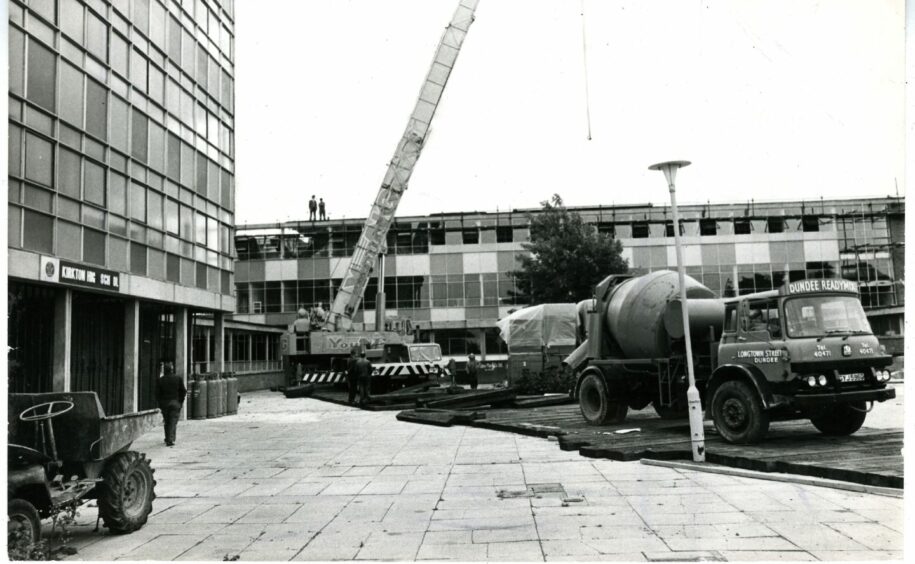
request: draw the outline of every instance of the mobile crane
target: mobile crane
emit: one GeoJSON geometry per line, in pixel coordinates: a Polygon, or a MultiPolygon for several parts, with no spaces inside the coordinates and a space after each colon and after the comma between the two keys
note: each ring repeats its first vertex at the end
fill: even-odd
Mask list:
{"type": "Polygon", "coordinates": [[[283,339],[282,351],[291,366],[302,366],[308,374],[303,375],[303,381],[338,382],[343,379],[342,369],[353,347],[385,351],[373,376],[382,381],[374,387],[385,389],[400,380],[404,383],[444,371],[440,348],[435,344],[413,345],[412,326],[407,320],[388,330],[384,311],[383,260],[378,260],[384,251],[387,234],[394,220],[396,211],[423,148],[435,113],[474,15],[478,0],[460,0],[449,25],[444,32],[406,128],[392,158],[327,317],[322,326],[312,327],[301,318],[292,324],[283,339]],[[377,260],[379,267],[379,290],[375,320],[375,331],[354,331],[352,325],[377,260]]]}

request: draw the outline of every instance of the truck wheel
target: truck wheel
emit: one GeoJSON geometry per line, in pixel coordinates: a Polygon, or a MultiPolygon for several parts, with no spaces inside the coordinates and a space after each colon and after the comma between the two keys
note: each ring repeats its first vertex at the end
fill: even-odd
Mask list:
{"type": "Polygon", "coordinates": [[[761,400],[748,383],[738,380],[730,380],[720,385],[714,393],[711,407],[714,424],[720,435],[729,443],[744,444],[750,444],[760,441],[768,431],[769,423],[769,416],[763,409],[761,400]]]}
{"type": "Polygon", "coordinates": [[[155,482],[149,460],[143,454],[132,451],[115,454],[108,460],[102,475],[103,481],[99,484],[98,505],[100,514],[105,526],[113,533],[129,533],[139,529],[145,524],[152,509],[152,503],[155,498],[155,482]]]}
{"type": "Polygon", "coordinates": [[[8,549],[18,551],[29,551],[31,547],[40,541],[41,533],[40,517],[35,507],[29,502],[19,497],[8,501],[8,549]]]}
{"type": "Polygon", "coordinates": [[[854,433],[862,427],[867,415],[865,402],[854,402],[834,405],[816,416],[810,419],[813,424],[822,434],[836,436],[846,436],[854,433]]]}
{"type": "Polygon", "coordinates": [[[677,402],[672,405],[665,406],[660,404],[656,399],[652,404],[655,411],[660,418],[664,420],[673,420],[687,418],[689,413],[688,408],[677,402]]]}
{"type": "Polygon", "coordinates": [[[624,421],[628,410],[627,401],[610,401],[608,390],[602,377],[594,373],[590,373],[583,379],[579,388],[579,403],[581,412],[585,420],[592,425],[600,425],[608,423],[620,423],[624,421]]]}

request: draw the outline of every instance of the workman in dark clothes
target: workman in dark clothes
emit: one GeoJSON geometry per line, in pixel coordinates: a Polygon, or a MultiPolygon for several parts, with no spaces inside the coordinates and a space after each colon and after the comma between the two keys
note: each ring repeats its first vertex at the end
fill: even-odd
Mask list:
{"type": "Polygon", "coordinates": [[[316,217],[317,207],[317,203],[315,199],[315,195],[312,195],[310,200],[308,204],[309,210],[309,221],[315,221],[316,217]]]}
{"type": "Polygon", "coordinates": [[[321,221],[326,220],[326,212],[325,203],[323,199],[324,198],[320,198],[318,203],[319,217],[321,221]]]}
{"type": "Polygon", "coordinates": [[[170,447],[174,445],[176,438],[176,429],[181,410],[187,391],[183,378],[175,374],[174,364],[166,361],[163,365],[160,377],[157,381],[156,388],[156,399],[163,416],[164,421],[165,443],[170,447]]]}
{"type": "Polygon", "coordinates": [[[371,376],[373,371],[373,367],[370,361],[366,359],[366,353],[364,349],[360,351],[360,357],[354,362],[354,370],[357,378],[359,390],[359,401],[360,405],[364,405],[368,402],[370,395],[371,376]]]}
{"type": "Polygon", "coordinates": [[[466,366],[466,370],[468,377],[471,389],[476,390],[478,386],[478,371],[479,365],[473,353],[470,353],[468,359],[466,366]]]}
{"type": "Polygon", "coordinates": [[[348,392],[348,403],[354,405],[357,392],[357,375],[355,369],[355,365],[358,360],[358,348],[354,347],[351,351],[351,354],[348,360],[347,365],[346,377],[348,392]]]}

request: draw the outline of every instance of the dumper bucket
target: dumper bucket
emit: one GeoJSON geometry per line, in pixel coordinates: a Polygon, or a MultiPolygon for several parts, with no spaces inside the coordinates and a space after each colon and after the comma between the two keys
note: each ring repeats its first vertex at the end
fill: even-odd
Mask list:
{"type": "Polygon", "coordinates": [[[98,459],[106,459],[115,453],[129,448],[132,442],[154,427],[159,419],[159,409],[153,409],[120,415],[106,416],[102,417],[100,423],[100,441],[97,455],[98,459]]]}

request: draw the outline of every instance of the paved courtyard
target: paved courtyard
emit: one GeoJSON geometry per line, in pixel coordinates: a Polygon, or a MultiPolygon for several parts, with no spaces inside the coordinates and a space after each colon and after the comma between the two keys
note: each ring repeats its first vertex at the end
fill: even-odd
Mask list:
{"type": "Polygon", "coordinates": [[[96,508],[83,507],[69,544],[79,551],[69,559],[89,560],[471,560],[522,561],[587,560],[842,560],[903,559],[903,499],[871,494],[579,457],[546,440],[464,427],[442,428],[398,422],[393,412],[366,412],[308,399],[287,400],[279,393],[258,392],[245,395],[238,416],[180,423],[176,448],[165,448],[159,427],[133,445],[153,460],[158,494],[148,525],[131,535],[115,536],[95,531],[96,508]]]}

